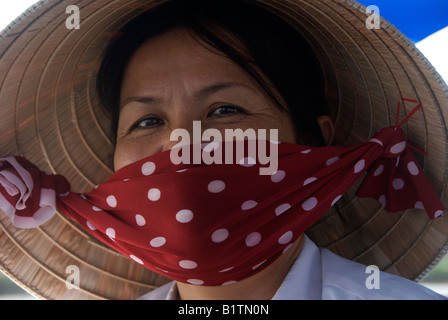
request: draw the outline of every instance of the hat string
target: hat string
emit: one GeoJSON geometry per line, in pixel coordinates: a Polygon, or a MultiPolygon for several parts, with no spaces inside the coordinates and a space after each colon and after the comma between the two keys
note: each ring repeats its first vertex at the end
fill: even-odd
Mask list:
{"type": "MultiPolygon", "coordinates": [[[[422,103],[414,99],[402,98],[403,101],[412,102],[417,104],[405,118],[399,123],[398,124],[399,119],[399,115],[400,111],[401,102],[399,99],[397,107],[395,124],[395,128],[399,128],[413,116],[417,111],[421,109],[422,105],[422,103]]],[[[428,153],[424,150],[413,145],[408,142],[408,147],[413,150],[424,155],[428,155],[428,153]]]]}
{"type": "Polygon", "coordinates": [[[403,101],[414,102],[412,103],[417,103],[417,104],[405,118],[399,123],[398,122],[401,103],[400,99],[398,102],[396,117],[395,126],[396,128],[400,127],[408,120],[421,108],[422,104],[416,100],[412,99],[404,98],[402,98],[403,101]]]}

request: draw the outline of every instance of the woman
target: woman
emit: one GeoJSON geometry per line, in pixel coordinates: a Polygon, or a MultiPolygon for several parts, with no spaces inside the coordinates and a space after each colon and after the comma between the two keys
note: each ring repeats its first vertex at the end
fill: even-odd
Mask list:
{"type": "MultiPolygon", "coordinates": [[[[365,280],[365,267],[349,262],[315,246],[303,233],[324,211],[312,218],[292,218],[301,222],[289,231],[277,235],[276,253],[266,247],[260,252],[249,251],[242,264],[242,253],[209,260],[205,269],[201,260],[180,259],[188,256],[183,251],[196,254],[203,249],[213,258],[209,247],[184,244],[185,238],[180,238],[181,251],[171,251],[166,258],[164,251],[176,235],[180,234],[198,218],[197,210],[179,210],[175,217],[180,226],[162,218],[138,213],[132,205],[125,212],[133,213],[131,219],[119,214],[112,217],[126,222],[111,222],[112,216],[107,215],[107,209],[119,207],[123,198],[111,193],[114,187],[125,188],[122,181],[132,179],[128,197],[136,192],[137,180],[132,177],[134,168],[145,176],[150,176],[159,169],[159,165],[167,162],[166,153],[177,143],[171,139],[171,132],[182,127],[191,133],[194,121],[200,121],[203,129],[213,128],[223,133],[227,129],[278,129],[281,161],[284,151],[294,143],[305,146],[295,151],[304,155],[319,149],[308,148],[331,144],[336,134],[331,118],[326,115],[326,88],[325,78],[313,51],[302,37],[285,22],[263,9],[238,2],[172,1],[131,21],[107,50],[98,75],[98,90],[100,99],[112,118],[112,139],[115,143],[114,158],[115,176],[84,197],[100,218],[87,215],[87,204],[79,202],[74,194],[66,194],[67,188],[65,181],[55,178],[51,186],[59,192],[58,209],[81,224],[84,228],[109,245],[133,260],[177,281],[150,293],[146,298],[219,299],[323,299],[387,298],[410,299],[433,299],[441,297],[411,282],[383,273],[380,291],[371,291],[365,280]],[[159,228],[154,228],[164,236],[152,237],[150,253],[134,249],[145,246],[132,234],[134,229],[128,227],[133,219],[140,228],[152,223],[152,218],[161,220],[159,228]],[[216,269],[226,259],[238,259],[224,267],[216,269]],[[181,257],[171,262],[172,255],[181,257]],[[120,239],[125,232],[131,235],[120,239]]],[[[282,208],[279,202],[274,206],[277,218],[263,222],[269,232],[244,233],[246,248],[261,248],[270,234],[290,220],[295,208],[282,208]]],[[[166,184],[145,190],[150,201],[157,203],[175,200],[180,194],[185,181],[164,170],[166,184]]],[[[281,193],[287,187],[278,183],[290,179],[276,173],[272,175],[273,186],[257,189],[258,199],[243,202],[241,211],[255,210],[266,211],[270,197],[261,193],[268,188],[281,193]]],[[[313,212],[317,204],[310,204],[309,200],[318,199],[317,193],[326,183],[317,184],[315,176],[300,182],[306,193],[314,187],[313,196],[296,201],[307,212],[313,212]]],[[[240,222],[235,228],[199,229],[205,233],[212,231],[211,242],[226,245],[244,222],[240,222]]],[[[222,179],[219,184],[208,185],[209,193],[222,195],[228,188],[222,179]]],[[[187,170],[190,179],[202,180],[197,174],[209,173],[189,166],[176,172],[187,170]]],[[[361,174],[366,167],[364,157],[354,162],[355,174],[361,174]]],[[[352,184],[356,179],[340,180],[333,177],[329,183],[352,184]]],[[[260,215],[256,218],[242,219],[248,226],[264,218],[260,215]]],[[[238,165],[230,170],[218,167],[230,176],[242,168],[238,165]]],[[[372,145],[389,143],[379,134],[372,145]]],[[[330,199],[333,206],[340,198],[336,192],[330,199]]],[[[426,210],[435,217],[440,210],[431,211],[425,201],[426,210]]],[[[380,197],[383,207],[392,202],[388,194],[387,202],[380,197]]],[[[46,219],[34,215],[35,220],[40,224],[46,219]]],[[[236,201],[237,195],[232,194],[229,202],[236,201]]],[[[293,178],[300,181],[301,177],[298,172],[293,178]]],[[[339,163],[344,162],[342,154],[338,156],[339,163]]],[[[403,189],[394,183],[394,190],[403,189]]],[[[225,210],[216,219],[228,214],[225,210]]],[[[330,197],[332,193],[320,191],[330,197]]],[[[200,234],[191,232],[198,239],[200,234]]]]}
{"type": "MultiPolygon", "coordinates": [[[[308,108],[313,100],[322,101],[323,91],[322,74],[310,48],[304,46],[305,40],[295,41],[296,46],[290,46],[281,39],[276,40],[275,35],[282,34],[288,39],[278,23],[268,23],[269,17],[262,13],[257,17],[252,7],[246,8],[240,4],[237,15],[230,20],[232,33],[219,24],[214,31],[210,26],[231,15],[236,5],[228,2],[222,7],[215,8],[206,3],[200,3],[200,7],[182,5],[172,2],[162,10],[139,17],[120,37],[124,43],[116,43],[109,51],[99,77],[99,87],[107,106],[115,113],[115,122],[118,118],[114,164],[116,171],[127,165],[159,152],[171,149],[176,142],[171,140],[171,132],[179,127],[191,130],[193,121],[202,120],[202,129],[211,128],[219,129],[224,134],[225,129],[277,129],[279,141],[294,143],[301,141],[323,141],[322,135],[317,127],[320,123],[329,142],[332,138],[332,124],[329,117],[305,116],[309,113],[319,114],[319,108],[308,108]],[[257,57],[282,83],[271,83],[256,59],[254,63],[244,42],[234,36],[233,32],[245,32],[244,39],[250,41],[250,48],[258,48],[257,57]],[[303,111],[295,110],[297,124],[293,126],[287,104],[278,101],[295,100],[299,97],[303,111]],[[271,89],[279,86],[289,95],[287,99],[271,89]],[[123,75],[118,74],[114,80],[110,75],[125,67],[123,75]],[[247,26],[247,16],[253,17],[250,26],[265,26],[253,28],[247,26]],[[208,39],[199,39],[212,31],[217,33],[208,39]],[[149,39],[145,40],[145,33],[138,30],[148,30],[151,35],[149,39]],[[232,53],[242,66],[228,58],[232,53]],[[201,14],[214,22],[200,21],[201,14]],[[257,74],[253,77],[244,67],[257,74]],[[209,45],[210,38],[219,40],[209,45]],[[280,50],[286,57],[276,56],[280,50]],[[307,134],[303,134],[307,127],[312,127],[307,134]],[[170,21],[160,27],[160,21],[170,21]],[[137,48],[142,39],[146,42],[137,48]],[[119,48],[126,48],[124,55],[119,48]],[[285,63],[270,63],[274,60],[285,63]],[[301,63],[290,63],[298,59],[301,63]],[[113,94],[122,91],[120,96],[113,94]]],[[[202,288],[195,292],[199,287],[178,282],[178,287],[182,298],[210,299],[249,298],[270,299],[284,278],[300,251],[303,241],[302,236],[285,255],[273,265],[256,276],[233,286],[202,288]]]]}

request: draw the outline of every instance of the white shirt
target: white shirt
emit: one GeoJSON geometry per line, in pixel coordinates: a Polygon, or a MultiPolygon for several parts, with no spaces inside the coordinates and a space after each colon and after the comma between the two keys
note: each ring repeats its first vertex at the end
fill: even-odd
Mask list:
{"type": "MultiPolygon", "coordinates": [[[[387,300],[391,299],[406,300],[438,300],[447,298],[415,282],[382,271],[370,271],[366,273],[366,266],[338,256],[326,249],[318,248],[306,235],[301,252],[281,285],[275,294],[272,300],[387,300]]],[[[140,300],[175,300],[179,299],[176,283],[173,281],[162,286],[141,297],[140,300]]]]}

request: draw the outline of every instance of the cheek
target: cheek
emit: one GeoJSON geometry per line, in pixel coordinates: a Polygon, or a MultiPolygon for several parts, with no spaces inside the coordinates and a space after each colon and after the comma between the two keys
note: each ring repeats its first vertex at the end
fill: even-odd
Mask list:
{"type": "Polygon", "coordinates": [[[133,149],[128,146],[118,143],[117,144],[115,149],[114,158],[114,168],[115,172],[129,164],[136,161],[133,159],[137,158],[133,149]]]}
{"type": "Polygon", "coordinates": [[[117,171],[122,168],[137,161],[157,153],[154,147],[151,147],[152,144],[148,143],[144,143],[143,139],[130,139],[125,141],[118,141],[116,145],[114,156],[114,170],[117,171]]]}
{"type": "MultiPolygon", "coordinates": [[[[262,122],[257,124],[258,127],[262,127],[272,129],[276,129],[278,134],[278,140],[283,142],[290,143],[298,143],[296,135],[296,131],[294,127],[293,123],[290,119],[286,114],[276,114],[271,117],[266,117],[264,125],[262,122]]],[[[273,139],[273,136],[268,138],[273,139]]]]}
{"type": "MultiPolygon", "coordinates": [[[[293,122],[289,114],[285,111],[281,109],[276,105],[272,104],[270,101],[266,102],[264,107],[254,111],[254,115],[247,118],[247,122],[245,125],[249,128],[251,127],[255,129],[275,129],[277,130],[278,140],[287,143],[298,143],[297,136],[297,132],[293,122]]],[[[269,137],[269,139],[273,139],[275,137],[269,137]]]]}
{"type": "Polygon", "coordinates": [[[296,131],[292,123],[289,119],[285,119],[283,123],[283,126],[281,126],[278,133],[279,135],[278,139],[281,141],[288,143],[292,143],[296,144],[298,143],[296,135],[296,131]]]}

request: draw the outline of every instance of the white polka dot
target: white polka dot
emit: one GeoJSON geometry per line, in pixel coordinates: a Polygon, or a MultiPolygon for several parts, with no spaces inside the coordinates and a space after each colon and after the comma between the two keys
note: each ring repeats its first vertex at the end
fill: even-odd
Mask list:
{"type": "Polygon", "coordinates": [[[383,146],[382,140],[381,142],[379,139],[373,138],[368,141],[374,142],[380,145],[381,146],[383,146]]]}
{"type": "Polygon", "coordinates": [[[219,180],[215,180],[211,182],[210,182],[208,186],[208,188],[209,192],[213,193],[217,193],[222,192],[225,188],[225,184],[223,181],[219,180]]]}
{"type": "Polygon", "coordinates": [[[311,149],[305,149],[307,150],[300,151],[300,153],[305,154],[307,154],[311,152],[311,149]]]}
{"type": "Polygon", "coordinates": [[[102,211],[101,209],[95,206],[92,206],[92,210],[97,212],[102,211]]]}
{"type": "Polygon", "coordinates": [[[211,238],[214,243],[219,243],[224,241],[228,238],[229,234],[228,230],[226,229],[219,229],[212,233],[212,235],[211,238]]]}
{"type": "Polygon", "coordinates": [[[275,209],[275,213],[278,217],[280,215],[292,207],[291,206],[289,203],[285,203],[280,205],[275,209]]]}
{"type": "Polygon", "coordinates": [[[116,235],[116,233],[114,229],[113,228],[110,228],[106,229],[106,235],[109,236],[109,237],[114,239],[116,235]]]}
{"type": "Polygon", "coordinates": [[[305,186],[317,180],[317,178],[315,177],[311,177],[307,179],[303,182],[305,183],[302,185],[305,186]]]}
{"type": "Polygon", "coordinates": [[[393,183],[393,187],[395,190],[399,190],[403,189],[405,184],[403,180],[399,178],[395,178],[397,179],[394,179],[392,185],[393,183]]]}
{"type": "Polygon", "coordinates": [[[414,205],[414,208],[418,209],[422,209],[424,210],[425,208],[422,202],[421,201],[417,201],[414,205]]]}
{"type": "Polygon", "coordinates": [[[197,267],[197,263],[193,261],[189,260],[183,260],[179,262],[179,266],[184,269],[195,269],[197,267]]]}
{"type": "Polygon", "coordinates": [[[188,279],[187,282],[193,285],[203,285],[204,283],[204,281],[199,279],[188,279]]]}
{"type": "Polygon", "coordinates": [[[435,212],[434,217],[434,218],[438,218],[442,216],[443,216],[444,212],[445,211],[439,210],[435,212]]]}
{"type": "Polygon", "coordinates": [[[166,238],[162,237],[157,237],[153,239],[150,242],[150,244],[151,246],[156,248],[161,247],[166,244],[166,238]]]}
{"type": "Polygon", "coordinates": [[[97,230],[97,228],[89,221],[87,221],[87,225],[89,228],[90,229],[93,231],[97,230]]]}
{"type": "Polygon", "coordinates": [[[361,172],[365,167],[365,160],[363,159],[359,161],[355,164],[354,171],[354,173],[357,174],[361,172]]]}
{"type": "Polygon", "coordinates": [[[275,183],[277,183],[283,180],[284,179],[286,174],[285,171],[281,170],[279,170],[277,171],[271,175],[271,181],[275,183]]]}
{"type": "Polygon", "coordinates": [[[384,170],[384,165],[382,164],[375,170],[374,175],[375,176],[379,176],[384,170]]]}
{"type": "Polygon", "coordinates": [[[70,193],[70,191],[68,191],[68,192],[60,194],[58,195],[61,197],[67,197],[70,193]]]}
{"type": "Polygon", "coordinates": [[[242,158],[239,162],[240,165],[246,167],[251,167],[255,165],[256,164],[256,160],[254,158],[250,157],[244,157],[246,158],[242,158]]]}
{"type": "Polygon", "coordinates": [[[302,206],[303,210],[307,211],[311,211],[312,210],[317,206],[318,202],[318,201],[315,197],[311,197],[303,202],[302,206]]]}
{"type": "Polygon", "coordinates": [[[249,201],[245,201],[241,206],[241,209],[244,210],[249,210],[255,207],[258,203],[256,201],[252,200],[247,200],[249,201]]]}
{"type": "Polygon", "coordinates": [[[192,211],[187,209],[182,209],[184,210],[180,210],[176,215],[176,220],[181,223],[188,223],[193,219],[193,215],[194,216],[192,211]]]}
{"type": "Polygon", "coordinates": [[[419,170],[415,162],[412,161],[408,163],[407,168],[410,173],[410,174],[415,176],[419,174],[419,170]]]}
{"type": "Polygon", "coordinates": [[[144,264],[142,260],[137,257],[133,255],[130,255],[130,258],[136,262],[142,265],[144,264]]]}
{"type": "Polygon", "coordinates": [[[146,224],[146,220],[142,215],[138,214],[135,217],[136,222],[138,226],[144,226],[146,224]]]}
{"type": "Polygon", "coordinates": [[[282,245],[289,243],[292,240],[293,236],[293,232],[291,231],[289,231],[285,233],[278,239],[278,243],[282,245]]]}
{"type": "Polygon", "coordinates": [[[176,171],[177,173],[181,173],[186,171],[189,169],[185,168],[187,169],[181,169],[176,171]]]}
{"type": "Polygon", "coordinates": [[[149,200],[154,201],[158,201],[160,199],[161,195],[161,191],[159,189],[155,188],[151,188],[148,192],[147,196],[149,200]]]}
{"type": "Polygon", "coordinates": [[[406,141],[402,141],[402,142],[396,144],[390,148],[390,152],[393,154],[397,154],[402,152],[406,147],[406,141]]]}
{"type": "Polygon", "coordinates": [[[232,281],[227,281],[222,284],[221,286],[225,286],[230,285],[237,283],[237,281],[231,280],[232,281]]]}
{"type": "Polygon", "coordinates": [[[340,160],[340,157],[338,156],[334,156],[336,157],[330,158],[330,159],[326,161],[326,165],[329,166],[330,166],[340,160]]]}
{"type": "Polygon", "coordinates": [[[143,164],[141,170],[143,175],[148,176],[153,174],[156,168],[156,165],[152,162],[147,162],[143,164]]]}
{"type": "Polygon", "coordinates": [[[342,196],[343,195],[340,195],[336,197],[332,202],[331,206],[335,205],[340,199],[342,196]]]}
{"type": "Polygon", "coordinates": [[[385,195],[381,195],[378,200],[381,204],[384,208],[385,207],[387,203],[387,200],[385,195]]]}
{"type": "Polygon", "coordinates": [[[225,269],[224,269],[218,272],[223,273],[224,273],[229,271],[233,269],[235,267],[230,267],[225,269]]]}
{"type": "Polygon", "coordinates": [[[110,207],[115,208],[117,205],[117,201],[115,197],[116,196],[111,195],[107,197],[106,201],[107,203],[110,207]]]}
{"type": "Polygon", "coordinates": [[[261,242],[261,234],[257,232],[253,232],[246,237],[245,242],[248,247],[253,247],[257,245],[261,242]]]}

